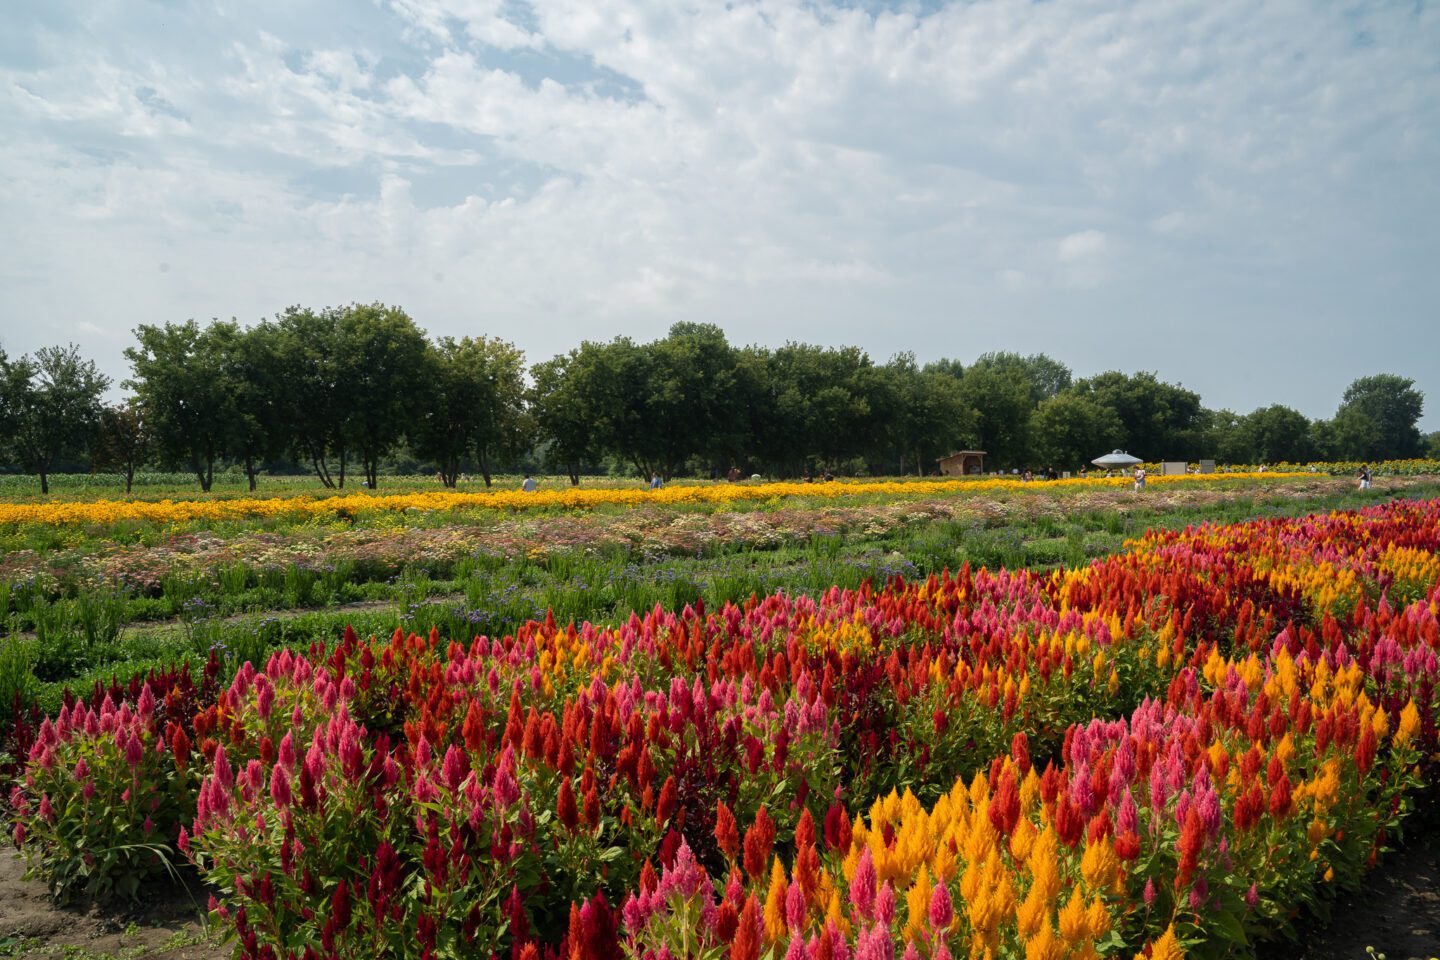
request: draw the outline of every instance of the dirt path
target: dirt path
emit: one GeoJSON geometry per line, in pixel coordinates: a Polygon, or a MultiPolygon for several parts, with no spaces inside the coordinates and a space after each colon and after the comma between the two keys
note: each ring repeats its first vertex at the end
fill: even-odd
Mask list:
{"type": "Polygon", "coordinates": [[[162,885],[148,892],[141,904],[110,909],[54,906],[43,882],[23,880],[24,862],[8,845],[0,853],[0,958],[61,957],[71,960],[106,960],[110,958],[169,958],[173,960],[222,960],[232,952],[207,936],[200,917],[207,897],[202,891],[162,885]]]}
{"type": "Polygon", "coordinates": [[[1432,825],[1412,837],[1405,847],[1390,854],[1363,881],[1362,890],[1352,895],[1341,895],[1336,902],[1329,924],[1307,931],[1299,944],[1272,946],[1261,955],[1270,960],[1367,960],[1366,948],[1370,946],[1390,960],[1430,960],[1440,956],[1440,825],[1432,825]]]}

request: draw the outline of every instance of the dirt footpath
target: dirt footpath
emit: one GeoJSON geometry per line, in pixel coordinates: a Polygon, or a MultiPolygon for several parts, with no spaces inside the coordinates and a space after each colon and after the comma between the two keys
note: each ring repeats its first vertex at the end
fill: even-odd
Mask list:
{"type": "Polygon", "coordinates": [[[1272,945],[1261,955],[1274,960],[1367,960],[1366,948],[1370,946],[1390,960],[1429,960],[1440,957],[1440,829],[1433,825],[1408,838],[1404,848],[1391,852],[1362,882],[1364,887],[1354,895],[1342,894],[1335,903],[1329,924],[1307,930],[1298,945],[1272,945]]]}
{"type": "Polygon", "coordinates": [[[53,906],[44,883],[23,880],[24,862],[6,843],[0,850],[0,958],[61,957],[71,960],[102,960],[106,958],[170,958],[174,960],[219,960],[230,956],[230,951],[207,937],[201,919],[207,896],[199,890],[191,891],[172,885],[161,886],[137,906],[120,906],[110,909],[53,906]]]}

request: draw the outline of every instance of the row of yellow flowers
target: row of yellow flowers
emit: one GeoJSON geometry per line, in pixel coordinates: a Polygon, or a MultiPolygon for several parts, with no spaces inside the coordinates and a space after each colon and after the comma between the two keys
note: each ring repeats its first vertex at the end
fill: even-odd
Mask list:
{"type": "MultiPolygon", "coordinates": [[[[792,497],[830,498],[881,495],[921,496],[954,493],[986,493],[1058,488],[1083,489],[1127,486],[1133,482],[1127,477],[1092,477],[1030,482],[1009,478],[968,480],[805,483],[783,482],[754,485],[729,484],[674,486],[657,489],[570,488],[561,490],[472,492],[441,492],[383,495],[364,493],[326,497],[249,498],[144,502],[109,500],[31,504],[0,504],[0,525],[38,524],[57,525],[103,524],[133,521],[161,523],[276,517],[328,517],[381,512],[436,512],[454,510],[588,509],[601,506],[678,505],[721,504],[792,497]]],[[[1265,473],[1156,476],[1147,481],[1153,485],[1201,485],[1248,479],[1279,480],[1311,477],[1306,473],[1265,473]]]]}

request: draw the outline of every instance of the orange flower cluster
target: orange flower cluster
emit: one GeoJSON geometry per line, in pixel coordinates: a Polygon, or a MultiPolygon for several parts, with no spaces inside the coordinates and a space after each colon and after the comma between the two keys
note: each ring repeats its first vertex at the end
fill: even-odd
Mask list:
{"type": "MultiPolygon", "coordinates": [[[[200,521],[227,521],[281,517],[299,520],[381,512],[440,512],[456,510],[581,510],[604,506],[731,504],[797,497],[833,499],[860,496],[910,496],[1046,489],[1095,489],[1130,485],[1126,478],[1090,477],[1037,483],[1005,478],[923,481],[836,482],[817,484],[783,482],[760,484],[672,485],[656,490],[645,488],[568,488],[559,490],[474,492],[435,492],[386,495],[362,493],[323,497],[235,498],[171,501],[104,500],[26,504],[0,503],[0,525],[110,525],[127,522],[173,524],[200,521]]],[[[1203,485],[1250,479],[1270,481],[1311,478],[1307,472],[1157,476],[1148,481],[1153,485],[1203,485]]]]}

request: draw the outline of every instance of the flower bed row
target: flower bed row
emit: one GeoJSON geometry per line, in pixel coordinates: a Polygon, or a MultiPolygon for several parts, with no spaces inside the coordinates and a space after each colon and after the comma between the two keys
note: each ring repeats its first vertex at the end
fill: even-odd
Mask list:
{"type": "MultiPolygon", "coordinates": [[[[1173,486],[1138,499],[1128,487],[1093,489],[1042,497],[941,497],[885,503],[796,503],[782,508],[678,512],[664,507],[638,508],[618,513],[587,512],[524,514],[432,526],[407,523],[402,516],[388,515],[394,523],[367,525],[306,524],[280,530],[253,530],[223,536],[207,533],[177,533],[156,544],[88,540],[60,549],[8,551],[0,560],[0,580],[33,585],[46,593],[56,593],[65,577],[130,590],[142,595],[158,595],[170,578],[216,582],[222,572],[244,565],[253,575],[296,568],[319,573],[348,570],[359,579],[383,579],[413,567],[445,572],[469,558],[481,557],[510,562],[531,558],[630,552],[687,557],[714,549],[766,549],[807,543],[814,536],[837,535],[872,539],[938,522],[960,521],[991,526],[1102,511],[1120,514],[1151,509],[1202,509],[1256,496],[1253,484],[1173,486]]],[[[1266,498],[1298,499],[1349,488],[1349,482],[1319,476],[1265,487],[1266,498]]],[[[1392,482],[1402,489],[1410,480],[1392,482]]]]}
{"type": "Polygon", "coordinates": [[[152,689],[70,705],[36,732],[25,780],[14,796],[18,840],[59,892],[134,886],[174,842],[222,892],[213,910],[251,957],[511,954],[529,958],[789,957],[793,960],[1092,956],[1147,950],[1152,957],[1215,954],[1281,928],[1329,883],[1353,879],[1393,835],[1424,782],[1435,747],[1440,500],[1288,521],[1266,521],[1147,537],[1125,554],[1070,573],[960,573],[810,598],[771,596],[717,610],[652,611],[614,629],[532,622],[512,636],[457,643],[407,635],[271,656],[193,712],[152,689]]]}
{"type": "MultiPolygon", "coordinates": [[[[364,493],[319,497],[234,498],[170,501],[106,500],[36,503],[0,503],[0,525],[98,525],[131,522],[176,523],[279,517],[295,518],[349,516],[379,512],[439,512],[460,509],[499,510],[552,509],[572,510],[608,506],[722,504],[790,497],[833,498],[873,495],[923,496],[961,492],[977,493],[1031,489],[1036,485],[1016,478],[988,478],[984,479],[745,484],[673,485],[656,490],[645,488],[574,488],[531,491],[435,492],[384,495],[364,493]]],[[[1310,474],[1266,472],[1151,477],[1151,484],[1205,484],[1238,479],[1304,477],[1310,474]]],[[[1090,477],[1045,482],[1044,486],[1086,489],[1125,486],[1129,481],[1123,477],[1090,477]]]]}

